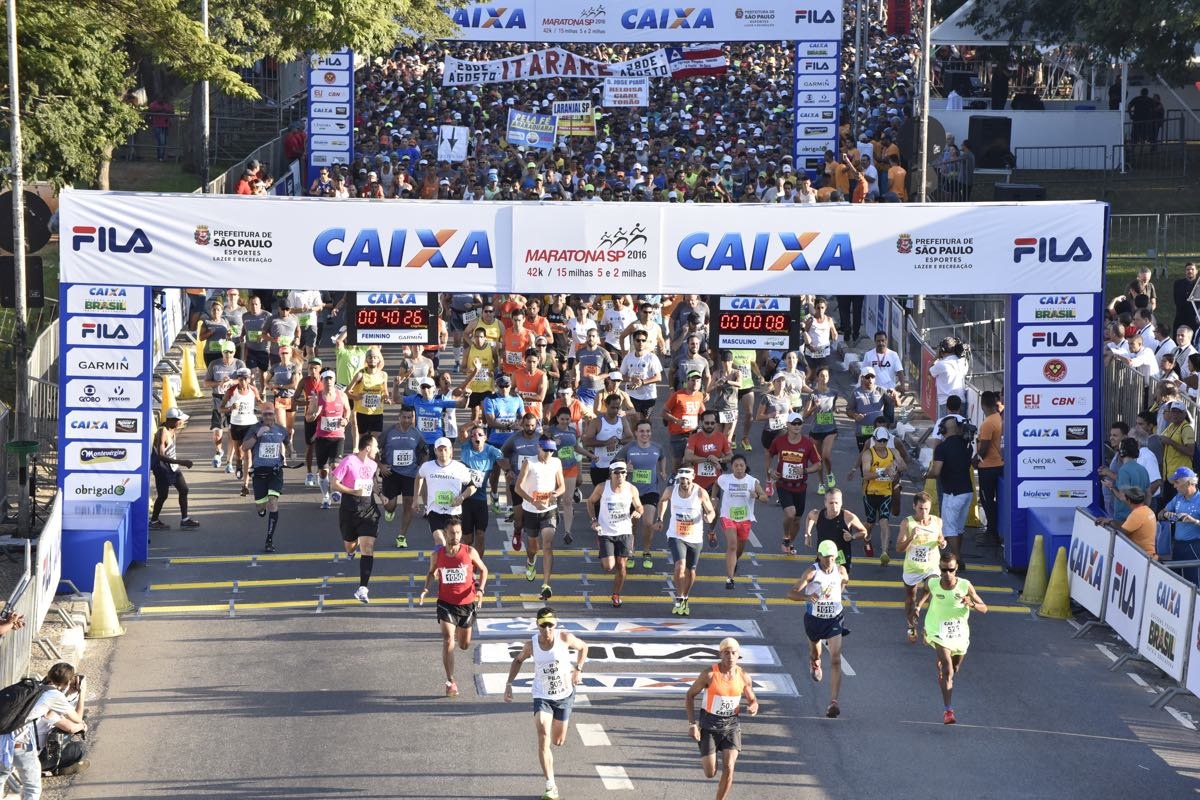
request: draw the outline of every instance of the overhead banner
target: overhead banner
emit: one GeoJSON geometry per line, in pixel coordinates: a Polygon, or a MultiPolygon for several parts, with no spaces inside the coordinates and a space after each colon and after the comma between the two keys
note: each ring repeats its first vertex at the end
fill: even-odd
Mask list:
{"type": "Polygon", "coordinates": [[[562,48],[556,47],[485,61],[468,61],[447,56],[444,60],[442,86],[467,86],[527,80],[559,78],[586,79],[602,79],[613,76],[669,77],[672,73],[665,50],[660,49],[644,56],[621,62],[605,62],[574,54],[562,48]]]}
{"type": "Polygon", "coordinates": [[[603,107],[644,107],[649,105],[649,82],[647,78],[629,77],[606,78],[603,88],[603,107]]]}
{"type": "Polygon", "coordinates": [[[714,2],[689,6],[670,0],[613,3],[594,0],[479,0],[461,8],[447,9],[461,40],[482,41],[603,43],[607,42],[682,43],[838,38],[842,29],[842,3],[838,0],[816,0],[801,7],[778,0],[761,0],[752,3],[714,2]]]}
{"type": "Polygon", "coordinates": [[[547,115],[535,114],[510,109],[508,113],[507,142],[514,145],[547,150],[553,149],[556,134],[557,120],[554,115],[547,115]]]}

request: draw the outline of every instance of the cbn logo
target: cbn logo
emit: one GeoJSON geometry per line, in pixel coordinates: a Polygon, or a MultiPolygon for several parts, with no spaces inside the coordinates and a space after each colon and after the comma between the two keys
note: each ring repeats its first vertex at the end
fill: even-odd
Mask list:
{"type": "Polygon", "coordinates": [[[1019,264],[1026,255],[1036,255],[1037,261],[1043,263],[1085,262],[1092,260],[1092,254],[1083,237],[1076,237],[1064,253],[1058,252],[1058,241],[1056,237],[1019,237],[1014,239],[1013,261],[1019,264]]]}
{"type": "Polygon", "coordinates": [[[739,271],[776,271],[790,268],[795,271],[824,271],[835,268],[845,271],[855,271],[855,265],[849,233],[832,233],[815,263],[811,265],[803,252],[822,234],[818,232],[795,233],[791,232],[755,233],[748,242],[742,234],[735,232],[723,234],[715,245],[710,247],[710,233],[696,232],[683,237],[677,248],[677,261],[682,268],[693,271],[729,269],[739,271]]]}
{"type": "Polygon", "coordinates": [[[434,268],[464,268],[472,264],[481,270],[494,268],[490,242],[487,230],[468,230],[459,238],[457,229],[414,229],[411,233],[419,247],[405,263],[404,254],[410,231],[402,229],[381,232],[375,229],[363,229],[350,237],[346,228],[329,228],[319,233],[314,240],[313,253],[315,260],[324,266],[423,267],[427,265],[434,268]],[[462,240],[452,252],[443,253],[442,248],[454,238],[462,240]]]}
{"type": "Polygon", "coordinates": [[[468,9],[457,9],[451,15],[453,21],[461,27],[468,28],[527,29],[524,10],[519,8],[510,9],[506,7],[476,7],[468,9]]]}
{"type": "Polygon", "coordinates": [[[630,8],[623,12],[620,19],[623,27],[628,30],[659,29],[687,29],[706,28],[711,29],[715,27],[711,8],[677,7],[676,8],[646,9],[630,8]]]}
{"type": "Polygon", "coordinates": [[[72,250],[78,251],[88,244],[93,244],[101,252],[128,253],[147,254],[153,251],[152,243],[142,228],[135,228],[128,238],[122,239],[114,227],[84,225],[72,227],[72,250]]]}

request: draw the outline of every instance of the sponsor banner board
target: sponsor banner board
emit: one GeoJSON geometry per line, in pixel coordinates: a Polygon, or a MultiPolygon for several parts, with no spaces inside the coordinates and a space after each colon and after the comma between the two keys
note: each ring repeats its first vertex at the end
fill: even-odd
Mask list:
{"type": "MultiPolygon", "coordinates": [[[[128,348],[113,348],[79,347],[69,347],[64,357],[65,361],[65,375],[70,376],[128,378],[140,376],[143,372],[143,355],[140,350],[128,348]]],[[[72,326],[68,321],[68,334],[72,326]]]]}
{"type": "MultiPolygon", "coordinates": [[[[657,643],[636,641],[627,643],[589,643],[587,657],[589,664],[678,663],[698,663],[702,665],[710,665],[721,659],[717,642],[689,642],[657,643]]],[[[479,645],[480,663],[510,663],[528,640],[507,642],[484,642],[479,645]]],[[[781,662],[774,648],[763,645],[741,644],[739,664],[743,666],[779,666],[781,662]]]]}
{"type": "Polygon", "coordinates": [[[1092,386],[1057,387],[1038,386],[1019,390],[1015,407],[1019,416],[1066,416],[1091,414],[1094,409],[1095,390],[1092,386]]]}
{"type": "Polygon", "coordinates": [[[1092,356],[1073,356],[1045,355],[1020,357],[1017,361],[1017,381],[1022,387],[1089,384],[1093,379],[1095,360],[1092,356]]]}
{"type": "Polygon", "coordinates": [[[68,470],[77,470],[111,472],[129,472],[141,469],[142,463],[142,449],[140,445],[109,441],[89,441],[68,441],[65,450],[65,465],[68,470]]]}
{"type": "Polygon", "coordinates": [[[351,163],[353,151],[354,87],[355,55],[350,49],[344,48],[328,54],[308,53],[307,98],[308,102],[306,151],[307,155],[307,178],[309,183],[318,177],[320,167],[351,163]]]}
{"type": "Polygon", "coordinates": [[[1029,418],[1018,420],[1015,426],[1016,442],[1019,447],[1029,447],[1034,448],[1060,446],[1084,447],[1092,443],[1094,435],[1094,419],[1081,417],[1079,418],[1055,418],[1051,419],[1029,418]]]}
{"type": "MultiPolygon", "coordinates": [[[[718,640],[728,636],[740,639],[761,639],[762,631],[754,620],[718,619],[642,619],[636,618],[601,618],[570,620],[560,620],[559,629],[577,634],[580,638],[593,637],[658,638],[691,637],[714,637],[718,640]]],[[[535,617],[493,617],[477,619],[477,636],[486,638],[531,635],[537,632],[535,617]]]]}
{"type": "MultiPolygon", "coordinates": [[[[442,80],[442,86],[469,86],[518,81],[541,80],[557,78],[570,79],[603,79],[613,76],[633,76],[666,78],[672,75],[666,53],[663,49],[623,62],[604,62],[578,55],[559,47],[554,47],[486,61],[470,61],[445,56],[442,80]]],[[[570,111],[564,113],[579,114],[584,112],[570,111]]]]}
{"type": "MultiPolygon", "coordinates": [[[[585,673],[575,691],[591,695],[660,695],[685,693],[695,680],[699,670],[687,672],[585,673]]],[[[796,684],[789,674],[760,673],[752,673],[753,689],[757,696],[793,697],[798,695],[796,684]]],[[[481,694],[501,695],[505,693],[508,673],[486,673],[477,677],[477,685],[481,694]]],[[[530,694],[532,690],[533,676],[527,673],[517,677],[512,686],[513,694],[530,694]]]]}
{"type": "Polygon", "coordinates": [[[68,439],[107,439],[129,441],[139,441],[144,437],[143,416],[140,412],[126,412],[102,410],[81,410],[67,411],[64,427],[64,431],[68,439]]]}
{"type": "Polygon", "coordinates": [[[1019,329],[1017,337],[1017,354],[1053,354],[1057,355],[1090,353],[1094,346],[1094,334],[1091,325],[1070,324],[1072,325],[1042,325],[1024,326],[1019,329]]]}
{"type": "Polygon", "coordinates": [[[95,380],[78,378],[69,380],[60,400],[64,407],[94,409],[135,409],[142,405],[144,394],[144,383],[143,379],[119,380],[95,380]]]}
{"type": "MultiPolygon", "coordinates": [[[[140,315],[144,310],[144,292],[141,286],[117,285],[74,284],[67,288],[67,312],[71,314],[106,315],[140,315]]],[[[75,233],[72,237],[73,248],[77,251],[96,243],[96,232],[102,228],[93,224],[72,226],[92,233],[75,233]]],[[[134,243],[131,249],[145,246],[141,237],[134,234],[128,240],[134,243]]],[[[118,235],[113,228],[102,236],[115,240],[118,235]]],[[[112,251],[110,244],[108,251],[114,256],[123,251],[112,251]]]]}
{"type": "Polygon", "coordinates": [[[1189,628],[1196,596],[1195,587],[1158,563],[1150,562],[1148,566],[1138,652],[1161,669],[1173,679],[1182,680],[1189,647],[1189,628]]]}
{"type": "Polygon", "coordinates": [[[1022,295],[1018,301],[1017,322],[1046,324],[1065,323],[1082,323],[1091,321],[1093,313],[1093,297],[1086,293],[1077,293],[1054,294],[1048,293],[1036,295],[1022,295]]]}
{"type": "Polygon", "coordinates": [[[1022,480],[1017,482],[1017,508],[1070,507],[1089,506],[1094,500],[1094,482],[1090,480],[1022,480]]]}
{"type": "Polygon", "coordinates": [[[1149,559],[1143,551],[1122,535],[1114,534],[1104,618],[1104,622],[1136,650],[1140,641],[1140,629],[1143,615],[1142,604],[1146,599],[1147,572],[1149,559]]]}
{"type": "Polygon", "coordinates": [[[88,316],[73,316],[67,323],[66,345],[83,345],[137,347],[143,343],[145,332],[143,320],[136,318],[124,319],[90,315],[88,316]]]}
{"type": "Polygon", "coordinates": [[[1113,533],[1108,529],[1095,523],[1091,516],[1080,510],[1075,514],[1068,560],[1069,593],[1072,600],[1077,602],[1094,616],[1100,618],[1102,614],[1108,583],[1113,533]]]}
{"type": "Polygon", "coordinates": [[[115,500],[131,502],[142,498],[142,476],[136,473],[96,472],[79,472],[69,473],[64,480],[63,494],[66,501],[115,500]]]}
{"type": "Polygon", "coordinates": [[[1073,449],[1052,449],[1030,448],[1022,450],[1018,458],[1017,477],[1024,478],[1089,478],[1095,473],[1093,451],[1090,447],[1073,449]]]}

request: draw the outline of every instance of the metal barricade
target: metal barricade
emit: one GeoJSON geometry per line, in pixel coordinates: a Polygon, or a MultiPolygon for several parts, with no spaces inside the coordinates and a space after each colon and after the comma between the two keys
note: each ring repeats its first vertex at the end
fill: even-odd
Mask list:
{"type": "Polygon", "coordinates": [[[1174,213],[1163,215],[1161,250],[1165,258],[1184,260],[1200,260],[1200,213],[1174,213]]]}
{"type": "Polygon", "coordinates": [[[1019,182],[1028,179],[1039,183],[1090,180],[1105,180],[1109,169],[1108,150],[1106,145],[1071,145],[1067,146],[1052,146],[1018,147],[1014,149],[1016,164],[1014,171],[1014,181],[1019,182]],[[1036,175],[1024,174],[1033,171],[1036,175]]]}
{"type": "Polygon", "coordinates": [[[22,615],[26,621],[26,626],[11,631],[0,639],[0,686],[8,686],[25,676],[30,660],[36,625],[35,603],[37,598],[37,588],[32,579],[31,560],[31,540],[24,539],[24,573],[8,599],[4,608],[5,613],[22,615]]]}
{"type": "Polygon", "coordinates": [[[1110,161],[1113,182],[1141,180],[1176,180],[1185,178],[1188,170],[1187,147],[1185,141],[1165,143],[1136,143],[1113,145],[1110,161]]]}

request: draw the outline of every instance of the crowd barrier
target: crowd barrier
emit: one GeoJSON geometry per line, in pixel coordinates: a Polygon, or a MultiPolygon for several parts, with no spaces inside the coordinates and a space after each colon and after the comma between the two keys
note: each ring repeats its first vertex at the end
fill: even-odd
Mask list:
{"type": "Polygon", "coordinates": [[[1155,696],[1152,705],[1161,706],[1177,695],[1186,692],[1200,697],[1200,639],[1196,617],[1197,587],[1149,556],[1124,535],[1099,525],[1088,511],[1078,508],[1075,517],[1068,560],[1069,596],[1096,619],[1086,622],[1074,636],[1079,637],[1100,624],[1108,626],[1134,650],[1112,664],[1113,671],[1134,658],[1154,664],[1175,683],[1155,696]]]}

